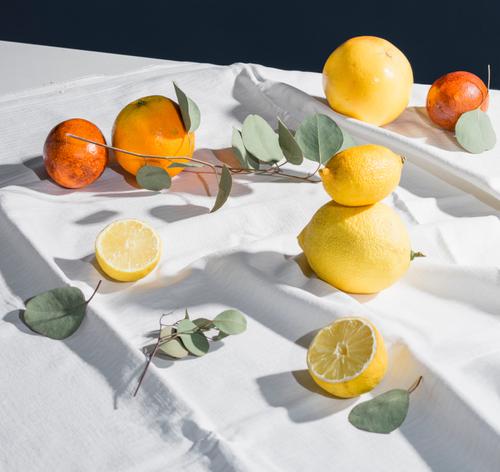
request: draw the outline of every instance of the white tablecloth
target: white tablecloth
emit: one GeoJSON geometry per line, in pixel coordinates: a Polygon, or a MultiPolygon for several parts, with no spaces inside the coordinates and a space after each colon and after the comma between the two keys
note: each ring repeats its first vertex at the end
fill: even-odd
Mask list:
{"type": "MultiPolygon", "coordinates": [[[[322,96],[320,75],[238,64],[227,67],[185,63],[173,63],[115,77],[96,77],[0,98],[0,471],[308,471],[328,469],[343,471],[495,471],[500,467],[500,244],[500,148],[478,156],[462,153],[449,133],[433,128],[422,109],[427,87],[416,85],[409,109],[384,130],[338,116],[313,96],[322,96]],[[174,95],[171,80],[175,80],[200,105],[203,122],[197,134],[197,158],[215,159],[213,150],[229,146],[232,126],[239,126],[249,113],[259,113],[274,125],[278,114],[293,128],[305,116],[317,111],[329,113],[359,141],[385,144],[408,157],[400,187],[387,200],[408,223],[414,248],[428,255],[414,262],[405,278],[376,296],[348,296],[308,274],[295,237],[327,197],[321,185],[251,176],[236,176],[230,201],[219,211],[208,215],[216,190],[212,176],[203,176],[213,195],[208,197],[197,175],[182,173],[165,194],[133,188],[128,177],[110,167],[96,183],[79,191],[64,190],[47,179],[40,156],[45,137],[52,126],[69,117],[84,117],[99,125],[108,138],[115,115],[126,103],[146,94],[174,95]],[[346,421],[349,410],[361,399],[337,400],[317,391],[306,371],[305,352],[313,332],[341,315],[366,315],[380,328],[390,349],[390,372],[373,393],[409,386],[421,374],[425,381],[412,395],[409,415],[401,428],[388,436],[359,432],[346,421]],[[111,220],[133,216],[151,223],[163,238],[165,252],[157,271],[137,283],[116,283],[105,279],[78,332],[61,343],[32,333],[18,319],[24,300],[42,291],[67,284],[77,285],[88,295],[101,277],[92,256],[95,236],[111,220]],[[155,360],[136,399],[131,396],[145,359],[141,351],[161,314],[174,310],[179,318],[186,306],[194,316],[212,316],[229,306],[242,310],[248,318],[248,332],[215,345],[204,358],[177,361],[155,360]]],[[[490,112],[500,137],[500,93],[493,92],[490,112]]]]}

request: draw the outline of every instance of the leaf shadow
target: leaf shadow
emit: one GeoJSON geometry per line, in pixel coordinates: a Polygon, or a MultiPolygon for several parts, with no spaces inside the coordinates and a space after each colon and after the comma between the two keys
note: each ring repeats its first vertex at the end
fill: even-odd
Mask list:
{"type": "MultiPolygon", "coordinates": [[[[17,328],[20,332],[34,336],[41,336],[37,332],[33,331],[26,323],[24,319],[24,315],[25,309],[16,309],[18,310],[13,310],[7,313],[3,318],[3,320],[11,324],[17,328]]],[[[29,299],[25,302],[29,301],[29,299]]]]}
{"type": "Polygon", "coordinates": [[[190,204],[185,204],[183,205],[160,205],[149,210],[149,213],[153,216],[168,223],[172,223],[209,213],[209,209],[203,206],[190,204]]]}
{"type": "Polygon", "coordinates": [[[45,180],[49,178],[48,174],[45,168],[43,157],[40,155],[29,158],[22,163],[23,165],[34,172],[40,180],[45,180]]]}
{"type": "Polygon", "coordinates": [[[75,221],[76,224],[81,225],[90,225],[104,222],[117,215],[118,213],[117,211],[105,210],[101,210],[94,213],[92,213],[75,221]]]}

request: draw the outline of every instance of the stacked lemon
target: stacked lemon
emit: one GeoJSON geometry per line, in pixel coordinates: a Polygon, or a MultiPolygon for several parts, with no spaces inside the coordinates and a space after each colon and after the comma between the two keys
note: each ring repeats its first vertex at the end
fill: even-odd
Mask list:
{"type": "MultiPolygon", "coordinates": [[[[370,144],[348,148],[335,155],[320,172],[324,187],[333,200],[321,207],[300,234],[298,240],[311,267],[321,279],[346,292],[367,294],[377,292],[395,282],[408,269],[412,255],[409,236],[404,224],[395,211],[380,201],[390,194],[399,183],[404,159],[386,147],[370,144]]],[[[387,370],[387,353],[382,336],[371,321],[357,317],[344,317],[320,330],[310,345],[307,355],[308,370],[316,383],[331,394],[344,398],[358,396],[373,389],[383,378],[387,370]]]]}
{"type": "Polygon", "coordinates": [[[387,148],[379,145],[368,144],[349,148],[335,155],[320,172],[324,187],[333,200],[321,207],[300,234],[298,240],[311,267],[320,278],[341,290],[352,293],[369,294],[377,292],[389,286],[404,274],[409,266],[412,255],[409,236],[405,225],[394,210],[380,201],[392,192],[400,180],[404,159],[387,148]]]}

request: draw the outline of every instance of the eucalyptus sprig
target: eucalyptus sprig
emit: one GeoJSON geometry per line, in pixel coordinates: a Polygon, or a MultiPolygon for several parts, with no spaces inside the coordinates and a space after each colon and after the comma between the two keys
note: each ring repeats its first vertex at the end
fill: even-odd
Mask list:
{"type": "MultiPolygon", "coordinates": [[[[343,130],[328,115],[316,114],[308,117],[300,124],[295,133],[289,129],[279,117],[277,133],[260,115],[253,114],[246,117],[241,130],[233,129],[232,138],[232,150],[240,166],[233,167],[222,164],[214,164],[187,156],[166,156],[152,155],[130,151],[94,141],[83,137],[68,133],[67,137],[79,140],[112,150],[144,159],[145,163],[138,171],[136,177],[137,184],[142,188],[153,191],[160,191],[171,187],[171,177],[164,168],[148,164],[147,159],[164,160],[170,163],[168,168],[195,168],[191,170],[197,172],[196,168],[208,167],[217,180],[218,190],[215,202],[211,210],[212,213],[222,207],[229,197],[232,186],[232,174],[253,174],[284,177],[309,182],[318,182],[314,178],[320,167],[325,164],[339,151],[355,144],[349,134],[343,130]],[[314,172],[301,176],[288,173],[283,169],[284,164],[301,165],[305,158],[318,164],[314,172]]],[[[198,106],[174,82],[174,86],[185,130],[191,133],[197,129],[201,121],[201,115],[198,106]]]]}
{"type": "Polygon", "coordinates": [[[230,335],[236,335],[245,331],[247,326],[246,318],[238,310],[230,309],[220,313],[212,320],[205,318],[199,318],[191,320],[187,309],[184,318],[177,321],[173,324],[166,324],[162,321],[170,314],[162,315],[159,321],[159,328],[156,342],[148,358],[133,395],[136,396],[138,392],[153,358],[160,352],[170,357],[178,359],[186,357],[190,354],[199,357],[203,356],[209,351],[210,345],[209,341],[218,341],[230,335]]]}
{"type": "Polygon", "coordinates": [[[377,396],[370,400],[359,404],[353,408],[349,414],[348,419],[351,424],[357,428],[364,431],[384,434],[388,434],[398,428],[404,421],[408,413],[410,396],[413,391],[419,386],[424,377],[420,376],[409,389],[394,389],[377,396]]]}

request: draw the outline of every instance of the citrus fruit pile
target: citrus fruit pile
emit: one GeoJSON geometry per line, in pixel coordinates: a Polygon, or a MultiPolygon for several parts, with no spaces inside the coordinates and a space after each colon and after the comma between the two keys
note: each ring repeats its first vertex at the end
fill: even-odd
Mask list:
{"type": "MultiPolygon", "coordinates": [[[[194,130],[187,130],[180,106],[169,98],[157,95],[140,98],[126,105],[119,113],[114,123],[112,135],[112,143],[118,164],[126,171],[135,176],[143,166],[159,167],[166,171],[171,177],[180,173],[185,168],[179,164],[192,158],[195,145],[195,137],[194,130]],[[157,157],[141,157],[140,155],[159,156],[157,157]],[[184,159],[171,159],[176,157],[184,159]]],[[[85,187],[98,179],[108,164],[108,147],[102,131],[94,124],[79,117],[61,122],[50,131],[44,146],[44,163],[48,174],[55,182],[63,187],[73,189],[85,187]]],[[[176,92],[188,100],[176,85],[176,92]]]]}
{"type": "Polygon", "coordinates": [[[390,193],[399,183],[404,159],[385,147],[376,145],[362,145],[349,148],[333,156],[321,173],[323,184],[328,194],[334,199],[320,208],[297,238],[311,267],[320,278],[341,290],[353,293],[368,294],[377,292],[391,285],[407,271],[412,255],[409,235],[403,222],[393,209],[379,201],[390,193]]]}

